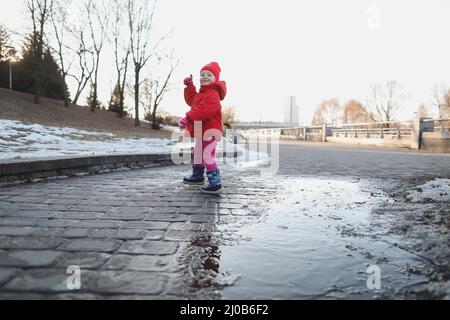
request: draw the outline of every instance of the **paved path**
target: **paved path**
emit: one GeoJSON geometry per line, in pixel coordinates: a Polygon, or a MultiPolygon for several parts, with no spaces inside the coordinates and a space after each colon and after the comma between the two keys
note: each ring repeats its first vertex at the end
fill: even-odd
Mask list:
{"type": "MultiPolygon", "coordinates": [[[[195,254],[201,255],[205,250],[214,251],[214,247],[206,244],[217,223],[225,223],[247,216],[257,215],[270,203],[278,200],[283,179],[265,179],[255,174],[255,168],[237,168],[227,164],[223,169],[226,186],[224,195],[217,197],[199,194],[198,189],[183,186],[180,181],[190,168],[184,166],[156,168],[73,178],[0,189],[0,298],[115,298],[157,299],[162,298],[190,298],[202,284],[194,264],[195,254]],[[73,290],[66,285],[70,275],[66,273],[68,266],[78,266],[81,270],[81,291],[73,290]]],[[[305,175],[384,176],[449,175],[450,156],[430,155],[412,152],[346,147],[299,143],[281,144],[280,175],[297,176],[305,175]]],[[[214,270],[214,263],[208,260],[201,267],[214,270]]]]}
{"type": "Polygon", "coordinates": [[[450,176],[450,154],[434,154],[421,151],[413,151],[405,149],[370,147],[363,147],[348,145],[315,143],[307,142],[283,142],[280,147],[280,174],[299,175],[348,176],[371,177],[406,177],[429,176],[450,176]]]}

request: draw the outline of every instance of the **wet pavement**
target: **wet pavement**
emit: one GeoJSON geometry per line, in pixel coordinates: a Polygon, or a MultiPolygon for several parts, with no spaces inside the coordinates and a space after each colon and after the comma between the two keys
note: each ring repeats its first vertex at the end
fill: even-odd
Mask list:
{"type": "Polygon", "coordinates": [[[450,156],[407,151],[304,143],[285,143],[280,146],[280,172],[275,176],[269,177],[260,174],[265,162],[257,162],[222,165],[225,193],[219,197],[200,194],[197,188],[181,185],[181,178],[190,170],[186,165],[117,172],[10,187],[0,188],[0,299],[245,299],[388,299],[449,298],[449,251],[450,183],[450,156]],[[73,288],[68,266],[79,267],[81,289],[73,288]],[[367,286],[373,269],[380,271],[379,289],[367,286]],[[437,198],[426,193],[436,188],[437,198]]]}

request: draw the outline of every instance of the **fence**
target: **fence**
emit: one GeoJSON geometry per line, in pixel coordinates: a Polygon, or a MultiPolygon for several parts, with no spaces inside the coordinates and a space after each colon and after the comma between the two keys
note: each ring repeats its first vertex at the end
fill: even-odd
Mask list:
{"type": "Polygon", "coordinates": [[[282,139],[324,142],[329,142],[355,144],[410,148],[411,149],[425,149],[443,152],[450,152],[450,119],[441,119],[417,118],[413,120],[405,122],[382,122],[326,126],[310,126],[283,128],[237,129],[232,132],[238,132],[239,139],[248,139],[260,135],[277,135],[282,139]]]}

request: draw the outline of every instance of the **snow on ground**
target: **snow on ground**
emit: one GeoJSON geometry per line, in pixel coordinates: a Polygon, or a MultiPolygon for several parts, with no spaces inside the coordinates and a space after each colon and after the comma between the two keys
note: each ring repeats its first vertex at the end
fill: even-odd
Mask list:
{"type": "Polygon", "coordinates": [[[416,189],[408,193],[407,199],[411,202],[427,202],[431,201],[444,202],[450,202],[450,179],[435,179],[415,188],[416,189]]]}
{"type": "MultiPolygon", "coordinates": [[[[130,139],[120,138],[111,133],[102,133],[77,129],[46,126],[35,124],[25,124],[19,121],[0,119],[0,160],[28,159],[76,155],[105,155],[118,154],[169,153],[175,150],[192,148],[193,144],[189,141],[181,143],[176,139],[172,140],[168,139],[162,139],[138,138],[130,139]]],[[[236,150],[242,152],[242,156],[237,160],[240,162],[244,160],[260,160],[267,159],[267,155],[255,152],[249,152],[245,153],[245,148],[241,145],[234,145],[226,141],[218,145],[218,152],[224,149],[230,152],[236,150]]],[[[171,130],[179,133],[178,128],[171,127],[171,130]]]]}
{"type": "Polygon", "coordinates": [[[127,139],[119,138],[115,135],[111,133],[101,133],[76,129],[46,126],[36,124],[30,125],[17,121],[0,119],[0,160],[23,159],[60,156],[77,155],[99,155],[119,153],[153,153],[166,152],[170,151],[173,146],[173,141],[166,139],[149,139],[145,138],[133,139],[127,139]]]}

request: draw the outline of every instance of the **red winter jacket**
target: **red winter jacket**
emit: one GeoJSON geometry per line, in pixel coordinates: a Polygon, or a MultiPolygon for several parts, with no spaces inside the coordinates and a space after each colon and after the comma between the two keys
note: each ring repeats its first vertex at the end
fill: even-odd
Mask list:
{"type": "MultiPolygon", "coordinates": [[[[222,121],[222,107],[220,102],[225,99],[227,92],[226,82],[220,81],[213,84],[205,86],[201,86],[200,92],[198,94],[195,86],[187,86],[184,93],[186,103],[191,106],[191,110],[186,114],[190,121],[187,127],[187,131],[190,133],[191,137],[194,137],[194,121],[202,121],[202,126],[203,130],[202,134],[203,138],[209,138],[204,136],[206,131],[210,129],[216,129],[222,132],[223,128],[222,121]]],[[[221,133],[220,135],[219,140],[221,139],[221,133]]]]}

